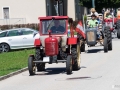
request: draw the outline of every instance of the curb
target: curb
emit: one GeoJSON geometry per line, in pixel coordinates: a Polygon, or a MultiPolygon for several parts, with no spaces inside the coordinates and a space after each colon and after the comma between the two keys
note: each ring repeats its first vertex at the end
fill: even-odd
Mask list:
{"type": "Polygon", "coordinates": [[[28,70],[28,67],[21,69],[17,71],[11,73],[0,77],[0,81],[1,81],[8,78],[21,73],[28,70]]]}

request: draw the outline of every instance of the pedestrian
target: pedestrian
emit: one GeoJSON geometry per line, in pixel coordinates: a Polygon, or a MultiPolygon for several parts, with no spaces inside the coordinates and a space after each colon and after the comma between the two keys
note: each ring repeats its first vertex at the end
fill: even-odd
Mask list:
{"type": "Polygon", "coordinates": [[[95,9],[96,8],[91,8],[90,12],[91,10],[91,15],[93,15],[94,14],[98,19],[99,17],[99,16],[95,9]]]}

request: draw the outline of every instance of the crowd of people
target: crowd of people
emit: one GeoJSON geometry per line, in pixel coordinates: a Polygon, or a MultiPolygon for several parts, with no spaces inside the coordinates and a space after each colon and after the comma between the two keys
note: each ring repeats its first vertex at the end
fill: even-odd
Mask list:
{"type": "MultiPolygon", "coordinates": [[[[95,8],[91,8],[90,12],[91,14],[91,18],[87,24],[87,28],[88,26],[90,30],[91,27],[92,29],[97,27],[100,22],[102,21],[99,17],[99,15],[97,11],[96,12],[95,8]]],[[[119,18],[120,20],[120,8],[118,8],[115,16],[115,10],[113,9],[109,9],[105,10],[105,9],[102,10],[103,18],[104,19],[113,18],[113,16],[119,18]]],[[[98,39],[100,35],[101,34],[98,34],[98,39]]]]}
{"type": "MultiPolygon", "coordinates": [[[[119,19],[120,19],[120,8],[118,8],[115,12],[115,9],[105,9],[107,10],[103,9],[102,11],[103,17],[105,19],[109,18],[113,18],[113,16],[119,19]]],[[[96,22],[99,24],[100,23],[100,19],[98,13],[95,9],[96,8],[91,8],[90,12],[91,14],[91,19],[88,24],[89,27],[93,27],[97,25],[96,22]]]]}

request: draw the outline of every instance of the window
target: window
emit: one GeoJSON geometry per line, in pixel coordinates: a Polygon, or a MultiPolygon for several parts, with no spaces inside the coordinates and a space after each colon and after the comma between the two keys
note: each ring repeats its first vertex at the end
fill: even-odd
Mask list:
{"type": "Polygon", "coordinates": [[[26,35],[33,34],[33,31],[28,29],[23,29],[22,31],[22,35],[26,35]]]}
{"type": "Polygon", "coordinates": [[[9,19],[9,7],[4,7],[3,9],[3,13],[4,19],[9,19]]]}
{"type": "Polygon", "coordinates": [[[10,30],[7,36],[18,36],[19,34],[18,30],[12,30],[11,32],[10,30]]]}
{"type": "Polygon", "coordinates": [[[7,32],[2,32],[1,34],[0,32],[0,37],[6,37],[7,32]]]}
{"type": "Polygon", "coordinates": [[[57,5],[57,4],[56,0],[46,0],[46,15],[49,16],[56,16],[57,15],[56,8],[58,10],[59,15],[66,16],[67,16],[67,6],[68,0],[59,0],[58,4],[58,8],[56,7],[57,5]]]}
{"type": "Polygon", "coordinates": [[[42,29],[41,29],[42,30],[42,34],[48,34],[48,30],[51,30],[51,32],[52,34],[64,34],[66,30],[66,20],[63,20],[61,19],[60,21],[59,19],[55,20],[51,23],[51,20],[44,20],[42,21],[42,29]],[[50,26],[49,25],[50,25],[50,26]],[[49,26],[49,27],[48,26],[49,26]]]}

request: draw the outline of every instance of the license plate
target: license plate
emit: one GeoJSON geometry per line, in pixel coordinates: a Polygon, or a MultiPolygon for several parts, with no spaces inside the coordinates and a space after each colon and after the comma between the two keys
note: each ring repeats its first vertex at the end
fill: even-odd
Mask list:
{"type": "Polygon", "coordinates": [[[48,57],[43,57],[43,62],[49,62],[50,60],[50,58],[48,57]]]}

